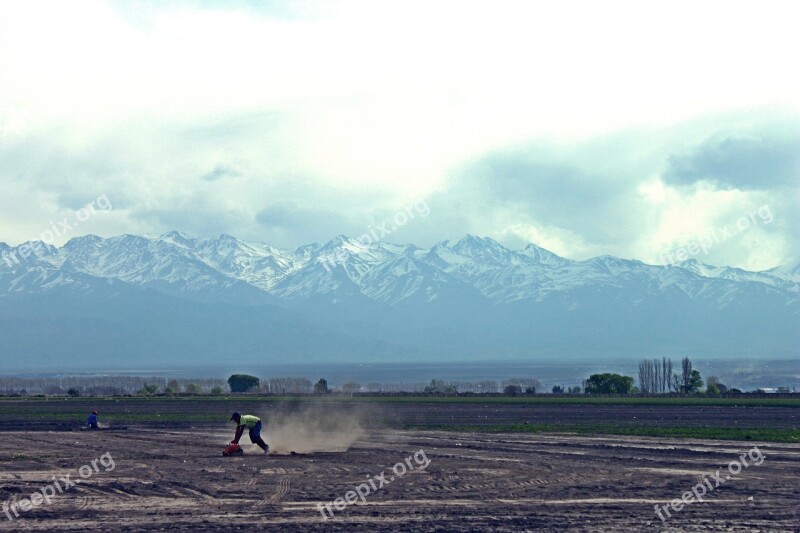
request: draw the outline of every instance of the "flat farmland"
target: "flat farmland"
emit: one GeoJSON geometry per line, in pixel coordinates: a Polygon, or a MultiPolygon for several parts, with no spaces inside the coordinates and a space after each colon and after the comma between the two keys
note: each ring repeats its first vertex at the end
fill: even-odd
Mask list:
{"type": "Polygon", "coordinates": [[[4,503],[0,531],[202,530],[241,531],[259,528],[280,531],[587,531],[796,531],[800,525],[798,475],[800,468],[800,442],[655,437],[549,430],[503,432],[502,426],[525,427],[526,422],[592,428],[598,424],[622,428],[647,424],[720,431],[732,425],[790,432],[797,429],[797,406],[578,405],[529,403],[295,401],[255,399],[126,399],[0,400],[0,503],[4,503]],[[232,438],[233,428],[225,421],[233,409],[261,415],[267,423],[264,435],[273,452],[265,456],[244,437],[245,456],[222,458],[221,449],[232,438]],[[87,410],[96,407],[116,431],[82,431],[78,428],[87,410]],[[36,492],[50,497],[32,508],[24,503],[36,492]],[[54,483],[68,475],[74,485],[56,490],[54,483]],[[693,488],[701,497],[680,502],[693,488]],[[461,426],[479,426],[481,430],[463,430],[461,426]],[[424,428],[445,425],[446,430],[424,428]]]}
{"type": "Polygon", "coordinates": [[[530,399],[498,398],[421,398],[363,397],[354,399],[302,397],[243,397],[224,398],[193,397],[115,398],[70,398],[0,399],[0,430],[74,429],[81,425],[88,413],[95,409],[100,411],[102,421],[112,425],[136,425],[150,427],[203,425],[226,422],[232,410],[251,411],[268,420],[271,413],[300,411],[319,406],[332,413],[357,413],[364,425],[375,427],[407,428],[475,426],[482,427],[524,424],[573,427],[599,425],[617,425],[621,427],[681,427],[790,429],[800,427],[800,399],[743,399],[739,400],[675,399],[585,399],[567,397],[563,399],[537,398],[530,399]]]}

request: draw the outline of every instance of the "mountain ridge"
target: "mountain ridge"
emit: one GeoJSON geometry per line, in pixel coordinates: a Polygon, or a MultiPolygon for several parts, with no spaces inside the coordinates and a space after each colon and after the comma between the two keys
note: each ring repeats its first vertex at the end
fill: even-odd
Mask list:
{"type": "Polygon", "coordinates": [[[456,241],[444,240],[428,248],[379,242],[368,246],[344,235],[285,251],[264,243],[244,242],[224,233],[210,240],[174,231],[157,236],[125,234],[104,239],[93,235],[77,236],[60,247],[26,242],[14,248],[0,242],[0,351],[28,349],[87,362],[103,356],[80,340],[93,335],[104,338],[104,348],[124,344],[126,354],[162,352],[164,360],[182,361],[191,354],[211,359],[214,351],[253,360],[262,345],[266,359],[289,357],[318,360],[428,359],[590,355],[598,353],[626,356],[645,350],[669,355],[681,353],[797,356],[800,285],[796,267],[786,266],[759,272],[707,265],[693,259],[671,266],[649,265],[637,260],[601,256],[580,261],[564,258],[534,244],[513,251],[490,238],[467,235],[456,241]],[[34,339],[19,330],[20,313],[25,309],[44,335],[34,339]],[[49,327],[38,318],[34,310],[52,309],[49,327]],[[153,303],[158,300],[175,313],[163,315],[153,303]],[[230,323],[232,313],[247,327],[230,323]],[[194,316],[196,327],[181,316],[194,316]],[[150,320],[152,313],[162,316],[160,322],[150,320]],[[274,329],[279,316],[283,327],[274,329]]]}

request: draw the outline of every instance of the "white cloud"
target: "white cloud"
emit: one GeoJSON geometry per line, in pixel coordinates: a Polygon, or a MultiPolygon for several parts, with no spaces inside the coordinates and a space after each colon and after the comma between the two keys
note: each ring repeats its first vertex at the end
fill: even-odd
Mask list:
{"type": "MultiPolygon", "coordinates": [[[[792,67],[798,43],[791,3],[739,4],[727,2],[676,2],[662,6],[638,2],[501,2],[493,4],[454,2],[377,2],[271,3],[255,7],[221,2],[113,3],[91,0],[80,2],[1,2],[0,16],[0,181],[16,181],[0,204],[4,232],[0,240],[24,240],[37,222],[57,215],[59,197],[93,197],[101,191],[124,199],[114,221],[97,232],[169,230],[164,221],[197,225],[204,214],[166,217],[162,210],[177,206],[225,210],[226,231],[251,239],[265,236],[254,217],[268,207],[286,201],[310,212],[333,213],[344,227],[281,233],[284,246],[300,239],[320,239],[367,224],[371,213],[451,190],[456,170],[486,154],[537,144],[553,150],[553,160],[568,152],[582,158],[575,166],[612,178],[624,168],[626,193],[618,209],[644,219],[638,228],[617,228],[609,218],[600,232],[586,224],[568,227],[518,209],[490,215],[478,211],[443,215],[447,223],[406,228],[409,240],[429,241],[464,232],[541,236],[568,256],[595,252],[650,255],[685,232],[684,206],[703,225],[725,209],[725,195],[710,192],[705,196],[657,185],[664,145],[659,132],[702,116],[721,116],[740,109],[771,109],[790,114],[800,109],[800,72],[792,67]],[[593,140],[634,128],[650,134],[631,140],[635,148],[614,151],[593,140]],[[9,147],[38,144],[35,164],[8,156],[9,147]],[[236,169],[237,179],[201,180],[224,168],[236,169]]],[[[695,146],[708,135],[696,127],[686,129],[688,146],[695,146]]]]}

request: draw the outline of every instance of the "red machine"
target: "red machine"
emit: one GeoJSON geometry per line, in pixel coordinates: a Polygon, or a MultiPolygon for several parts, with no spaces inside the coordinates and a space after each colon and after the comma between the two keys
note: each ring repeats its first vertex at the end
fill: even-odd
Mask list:
{"type": "Polygon", "coordinates": [[[222,455],[227,457],[231,456],[242,455],[245,453],[239,444],[231,442],[223,451],[222,455]]]}

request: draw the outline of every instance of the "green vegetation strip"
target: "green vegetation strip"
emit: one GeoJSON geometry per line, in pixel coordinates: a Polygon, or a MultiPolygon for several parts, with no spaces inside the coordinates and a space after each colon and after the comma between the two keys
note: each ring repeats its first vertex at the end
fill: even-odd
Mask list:
{"type": "Polygon", "coordinates": [[[572,433],[596,435],[619,435],[706,439],[713,440],[750,440],[770,442],[796,443],[800,442],[800,429],[794,428],[722,428],[700,427],[642,427],[620,426],[608,424],[576,425],[530,424],[511,424],[507,425],[480,426],[476,425],[421,425],[409,426],[405,429],[492,433],[572,433]]]}

